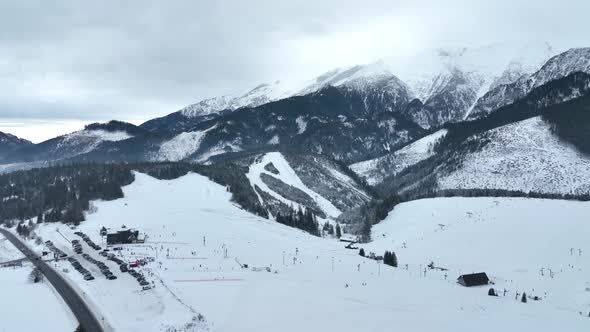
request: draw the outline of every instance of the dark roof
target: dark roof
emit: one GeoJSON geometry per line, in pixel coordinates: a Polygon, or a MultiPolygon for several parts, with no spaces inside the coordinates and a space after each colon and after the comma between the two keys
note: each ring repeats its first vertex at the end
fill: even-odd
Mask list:
{"type": "Polygon", "coordinates": [[[481,272],[479,273],[467,274],[463,275],[458,278],[458,282],[466,286],[471,286],[484,285],[489,283],[489,279],[485,272],[481,272]]]}

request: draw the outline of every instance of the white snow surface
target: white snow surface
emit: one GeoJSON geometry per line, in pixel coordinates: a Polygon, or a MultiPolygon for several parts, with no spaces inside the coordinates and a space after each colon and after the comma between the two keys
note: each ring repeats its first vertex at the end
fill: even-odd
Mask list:
{"type": "Polygon", "coordinates": [[[155,159],[159,160],[178,161],[186,158],[198,150],[202,141],[208,132],[217,126],[213,126],[213,127],[200,131],[182,132],[171,139],[161,144],[155,159]]]}
{"type": "Polygon", "coordinates": [[[291,167],[288,162],[280,152],[271,152],[264,155],[250,166],[249,171],[246,175],[253,187],[256,185],[261,189],[285,204],[294,206],[296,208],[301,205],[284,197],[274,191],[270,188],[262,181],[261,176],[263,173],[276,178],[287,184],[297,188],[309,195],[318,205],[321,210],[325,212],[327,216],[333,219],[337,218],[342,212],[337,208],[328,200],[323,197],[306,186],[291,167]],[[279,174],[275,174],[263,169],[268,163],[272,163],[279,172],[279,174]]]}
{"type": "MultiPolygon", "coordinates": [[[[125,198],[108,202],[95,202],[97,209],[79,228],[100,244],[99,230],[103,225],[117,230],[123,224],[147,233],[149,237],[145,245],[124,245],[123,259],[157,255],[156,261],[138,269],[156,283],[156,288],[141,293],[131,276],[117,273],[118,280],[108,282],[101,277],[89,282],[82,281],[74,271],[66,274],[104,314],[116,331],[161,331],[171,327],[183,332],[194,329],[181,327],[197,313],[204,314],[205,321],[195,326],[195,330],[226,331],[384,331],[394,326],[401,331],[543,331],[585,331],[590,325],[587,314],[590,309],[589,280],[588,275],[590,247],[586,238],[590,227],[585,221],[590,209],[590,203],[519,199],[463,198],[422,200],[398,205],[385,221],[373,228],[374,242],[363,246],[367,252],[373,251],[380,255],[385,250],[396,250],[401,268],[393,268],[359,256],[358,251],[345,249],[341,242],[319,238],[247,213],[233,205],[226,189],[199,175],[191,174],[172,181],[159,181],[142,174],[136,174],[136,181],[124,189],[125,198]],[[463,288],[454,282],[461,273],[487,271],[500,294],[506,287],[507,296],[487,297],[488,287],[463,288]],[[516,291],[541,296],[544,300],[524,304],[514,300],[516,291]],[[449,271],[428,270],[426,276],[420,276],[420,269],[431,261],[449,271]],[[582,256],[570,255],[570,248],[582,249],[582,256]],[[549,267],[555,277],[549,278],[549,267]],[[539,276],[542,267],[546,276],[539,276]],[[242,269],[238,263],[249,265],[242,269]]],[[[74,238],[73,231],[61,224],[42,225],[39,232],[67,251],[70,245],[55,231],[56,227],[67,237],[74,238]]],[[[85,246],[84,250],[102,260],[85,246]]]]}
{"type": "MultiPolygon", "coordinates": [[[[492,285],[501,296],[487,297],[488,285],[469,289],[455,286],[454,295],[444,294],[442,285],[431,293],[432,303],[423,308],[428,318],[407,327],[415,331],[434,330],[451,331],[455,330],[514,331],[553,331],[557,330],[584,331],[590,329],[590,278],[588,272],[590,268],[590,244],[587,239],[590,229],[587,217],[590,212],[590,203],[569,201],[514,198],[440,198],[414,201],[397,206],[383,222],[373,227],[372,234],[374,241],[364,249],[380,253],[386,249],[395,251],[400,261],[400,274],[408,263],[408,273],[414,278],[415,288],[435,281],[452,286],[459,274],[485,272],[496,285],[492,285]],[[533,301],[530,297],[527,305],[515,300],[517,292],[542,297],[542,301],[533,301]],[[441,319],[442,312],[461,312],[463,317],[441,319]],[[450,269],[445,271],[427,269],[424,277],[424,269],[432,261],[435,266],[450,269]],[[439,312],[432,307],[446,306],[439,312]],[[431,329],[424,328],[431,325],[440,327],[431,329]]],[[[405,298],[398,294],[399,303],[406,302],[405,298]]]]}
{"type": "Polygon", "coordinates": [[[0,235],[0,263],[19,259],[24,258],[24,256],[21,251],[16,248],[13,244],[4,237],[0,235]]]}
{"type": "Polygon", "coordinates": [[[100,129],[88,130],[85,129],[68,134],[63,136],[61,141],[55,146],[55,151],[65,150],[68,155],[75,154],[73,155],[87,153],[93,150],[101,144],[101,143],[109,141],[122,141],[134,137],[125,131],[109,131],[100,129]]]}
{"type": "Polygon", "coordinates": [[[296,123],[298,127],[298,134],[301,134],[305,132],[307,128],[307,122],[303,116],[300,116],[296,118],[296,123]]]}
{"type": "Polygon", "coordinates": [[[64,137],[66,142],[79,140],[80,139],[94,139],[98,141],[120,141],[128,139],[134,137],[125,131],[110,131],[99,129],[93,130],[83,130],[75,132],[69,134],[64,137]]]}
{"type": "MultiPolygon", "coordinates": [[[[0,305],[0,331],[21,331],[25,332],[42,331],[73,331],[77,326],[76,319],[60,296],[47,281],[35,284],[28,279],[32,269],[30,262],[23,262],[23,267],[14,267],[0,268],[0,292],[1,296],[0,305]],[[28,316],[30,314],[35,317],[28,316]]],[[[21,252],[2,236],[0,236],[0,263],[24,257],[21,252]]]]}
{"type": "Polygon", "coordinates": [[[590,175],[590,159],[580,153],[574,148],[562,142],[550,132],[550,127],[539,116],[508,125],[489,131],[491,142],[484,146],[482,150],[466,155],[462,167],[449,174],[438,176],[438,182],[441,189],[491,188],[540,192],[547,193],[571,193],[578,194],[590,192],[590,183],[588,179],[590,175]]]}
{"type": "Polygon", "coordinates": [[[400,172],[406,168],[430,157],[434,154],[433,148],[439,140],[446,136],[448,130],[442,129],[434,133],[424,137],[390,154],[377,158],[352,164],[349,168],[366,180],[369,185],[374,185],[382,181],[385,177],[394,175],[400,172]]]}

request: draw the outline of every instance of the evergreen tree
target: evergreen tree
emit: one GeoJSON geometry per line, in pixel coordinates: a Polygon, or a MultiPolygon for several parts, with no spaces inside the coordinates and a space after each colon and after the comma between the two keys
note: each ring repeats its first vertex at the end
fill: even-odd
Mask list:
{"type": "Polygon", "coordinates": [[[342,236],[342,232],[339,224],[336,224],[336,228],[335,233],[336,231],[336,237],[339,238],[342,236]]]}
{"type": "Polygon", "coordinates": [[[526,294],[524,291],[521,299],[522,304],[523,303],[527,303],[527,299],[526,294]]]}
{"type": "Polygon", "coordinates": [[[365,257],[365,252],[363,248],[360,248],[359,253],[360,256],[365,257]]]}
{"type": "Polygon", "coordinates": [[[39,224],[44,222],[44,215],[43,213],[39,213],[37,217],[37,223],[39,224]]]}
{"type": "Polygon", "coordinates": [[[396,267],[398,267],[398,260],[396,255],[395,252],[392,251],[391,254],[391,266],[396,267]]]}

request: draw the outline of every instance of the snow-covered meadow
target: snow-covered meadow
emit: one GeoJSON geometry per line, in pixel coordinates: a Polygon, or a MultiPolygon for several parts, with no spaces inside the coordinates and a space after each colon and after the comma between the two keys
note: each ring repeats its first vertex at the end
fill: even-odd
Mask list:
{"type": "MultiPolygon", "coordinates": [[[[99,229],[104,226],[115,230],[124,225],[148,234],[146,244],[125,245],[120,257],[128,261],[153,256],[154,261],[139,269],[156,288],[142,291],[136,280],[84,244],[84,251],[105,262],[117,276],[118,280],[106,280],[93,265],[79,257],[80,262],[95,275],[96,280],[86,281],[64,261],[56,265],[90,302],[99,317],[116,331],[188,331],[208,329],[212,331],[380,331],[394,329],[409,331],[440,330],[444,331],[553,330],[583,331],[590,328],[590,280],[588,276],[590,248],[586,239],[590,229],[585,219],[590,211],[590,203],[522,199],[460,198],[422,200],[399,205],[386,220],[373,228],[374,242],[361,246],[367,251],[382,255],[385,250],[395,250],[399,260],[400,268],[393,268],[359,256],[357,250],[346,249],[341,241],[314,237],[298,230],[247,213],[232,203],[227,189],[193,173],[175,180],[160,181],[138,172],[135,182],[124,188],[125,198],[108,202],[95,202],[96,210],[78,228],[102,246],[99,229]],[[454,282],[461,273],[487,271],[501,297],[487,296],[489,287],[464,288],[454,282]],[[524,304],[514,299],[516,291],[543,298],[524,304]],[[422,270],[431,261],[449,271],[422,270]]],[[[72,255],[67,239],[77,238],[72,229],[63,224],[44,224],[35,231],[72,255]]]]}
{"type": "MultiPolygon", "coordinates": [[[[77,321],[65,303],[49,283],[45,281],[36,284],[29,281],[29,275],[32,270],[32,265],[25,261],[22,267],[6,267],[0,268],[0,331],[20,331],[24,332],[43,331],[73,331],[77,325],[77,321]]],[[[0,262],[4,262],[22,258],[25,256],[6,239],[0,235],[0,262]]]]}

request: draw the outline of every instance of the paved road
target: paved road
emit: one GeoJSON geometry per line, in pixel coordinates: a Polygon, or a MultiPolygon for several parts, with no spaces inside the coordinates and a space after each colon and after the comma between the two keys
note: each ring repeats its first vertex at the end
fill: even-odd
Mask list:
{"type": "Polygon", "coordinates": [[[62,297],[86,332],[104,332],[98,320],[90,310],[85,302],[67,282],[51,267],[17,238],[15,235],[4,229],[0,229],[0,233],[3,235],[30,260],[44,274],[46,278],[53,286],[62,297]]]}

